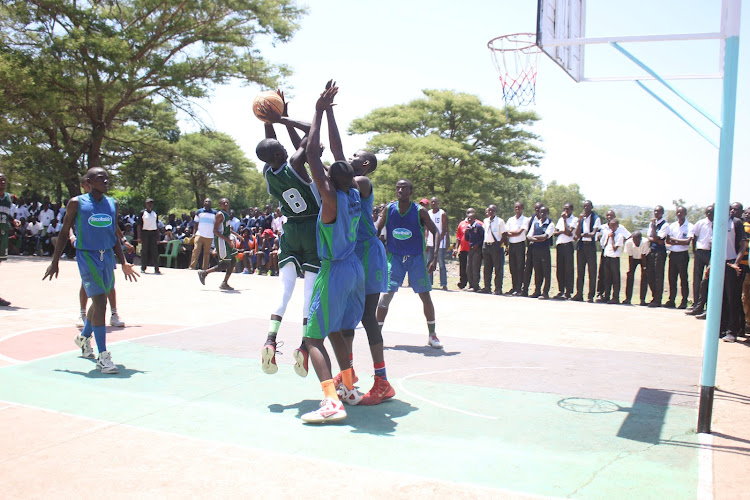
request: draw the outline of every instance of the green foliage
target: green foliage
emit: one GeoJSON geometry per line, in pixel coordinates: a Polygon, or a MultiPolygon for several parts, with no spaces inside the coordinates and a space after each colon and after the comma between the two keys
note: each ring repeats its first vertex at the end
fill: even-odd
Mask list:
{"type": "Polygon", "coordinates": [[[536,202],[542,202],[549,210],[551,220],[556,222],[559,218],[565,203],[572,203],[574,208],[572,213],[577,217],[583,211],[584,195],[580,192],[580,188],[577,184],[563,185],[559,184],[555,181],[551,181],[546,187],[540,184],[536,188],[525,201],[525,205],[530,211],[536,202]]]}
{"type": "Polygon", "coordinates": [[[0,105],[0,147],[22,174],[35,182],[33,169],[44,169],[40,177],[52,177],[52,183],[64,183],[70,195],[79,194],[79,176],[85,168],[96,166],[120,167],[142,138],[133,132],[147,130],[162,131],[161,139],[174,144],[176,128],[158,120],[166,116],[151,108],[164,101],[192,115],[191,102],[207,95],[213,86],[234,79],[274,88],[289,71],[286,67],[269,63],[254,46],[260,37],[279,42],[289,41],[305,11],[292,0],[214,0],[210,2],[171,0],[74,1],[4,0],[0,4],[0,88],[3,92],[0,105]]]}
{"type": "Polygon", "coordinates": [[[538,137],[527,130],[538,118],[535,113],[510,108],[503,110],[482,104],[478,97],[468,94],[442,90],[423,90],[424,97],[404,104],[374,110],[364,117],[352,122],[348,133],[363,134],[375,133],[368,143],[368,149],[387,156],[372,177],[376,185],[376,204],[394,199],[395,182],[404,177],[414,184],[414,200],[437,196],[450,217],[463,217],[466,207],[483,207],[493,203],[497,204],[501,212],[511,212],[513,204],[519,195],[530,190],[535,177],[519,168],[538,166],[543,151],[533,143],[538,137]]]}

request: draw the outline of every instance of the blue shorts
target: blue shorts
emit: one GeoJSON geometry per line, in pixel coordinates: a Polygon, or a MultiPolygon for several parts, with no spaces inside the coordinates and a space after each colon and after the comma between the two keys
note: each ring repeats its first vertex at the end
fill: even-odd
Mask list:
{"type": "Polygon", "coordinates": [[[335,261],[321,260],[321,268],[315,280],[305,337],[322,339],[332,332],[337,332],[343,329],[354,329],[360,322],[364,309],[364,273],[362,265],[357,256],[353,254],[343,260],[335,261]]]}
{"type": "Polygon", "coordinates": [[[114,271],[116,262],[113,250],[109,249],[102,252],[95,250],[88,250],[76,249],[76,258],[83,285],[88,298],[103,294],[107,296],[114,286],[114,271]]]}
{"type": "Polygon", "coordinates": [[[403,283],[404,279],[408,272],[410,286],[415,293],[430,292],[431,288],[423,254],[417,255],[404,256],[388,253],[388,272],[389,278],[388,293],[396,292],[403,283]]]}
{"type": "Polygon", "coordinates": [[[380,293],[386,293],[388,289],[388,267],[385,249],[383,244],[376,236],[372,236],[371,238],[363,242],[358,242],[355,248],[355,253],[362,263],[364,269],[365,281],[365,295],[380,293]]]}

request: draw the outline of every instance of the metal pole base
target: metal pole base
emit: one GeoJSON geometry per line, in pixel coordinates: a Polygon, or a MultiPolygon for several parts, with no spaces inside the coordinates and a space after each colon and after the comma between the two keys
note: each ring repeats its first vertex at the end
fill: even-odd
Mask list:
{"type": "Polygon", "coordinates": [[[697,433],[711,433],[711,421],[715,386],[701,386],[697,433]]]}

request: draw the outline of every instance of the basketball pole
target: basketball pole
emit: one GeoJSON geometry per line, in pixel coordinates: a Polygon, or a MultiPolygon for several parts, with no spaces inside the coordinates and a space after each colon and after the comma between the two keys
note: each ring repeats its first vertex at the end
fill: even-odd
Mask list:
{"type": "Polygon", "coordinates": [[[725,24],[724,71],[722,95],[722,123],[720,137],[719,158],[713,228],[706,324],[703,346],[703,357],[697,433],[711,433],[711,422],[715,385],[718,353],[719,333],[723,294],[724,276],[726,269],[726,252],[728,224],[729,194],[731,183],[738,72],[739,46],[740,1],[729,1],[724,3],[724,10],[722,20],[725,24]]]}

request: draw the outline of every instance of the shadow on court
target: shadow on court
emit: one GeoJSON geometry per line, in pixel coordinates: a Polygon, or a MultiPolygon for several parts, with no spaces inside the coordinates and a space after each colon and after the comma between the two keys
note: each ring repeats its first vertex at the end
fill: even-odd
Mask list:
{"type": "Polygon", "coordinates": [[[384,350],[388,350],[401,351],[416,354],[421,354],[427,357],[432,357],[430,358],[455,356],[462,353],[459,351],[448,352],[443,349],[437,349],[427,346],[396,345],[394,346],[385,346],[384,350]]]}
{"type": "Polygon", "coordinates": [[[56,369],[53,371],[58,372],[67,373],[81,376],[92,379],[106,379],[110,378],[123,379],[128,379],[137,374],[147,374],[147,371],[143,371],[125,368],[121,365],[117,365],[119,372],[116,374],[105,374],[95,368],[88,372],[65,369],[56,369]]]}
{"type": "MultiPolygon", "coordinates": [[[[368,434],[376,436],[393,436],[399,423],[394,420],[406,416],[420,408],[395,398],[374,406],[345,406],[347,417],[344,421],[338,423],[320,424],[307,424],[311,427],[323,425],[328,426],[334,425],[342,428],[351,427],[351,433],[368,434]]],[[[301,416],[318,408],[320,401],[304,400],[297,403],[288,405],[274,404],[268,406],[271,413],[282,413],[288,410],[297,410],[296,418],[301,420],[301,416]]]]}

